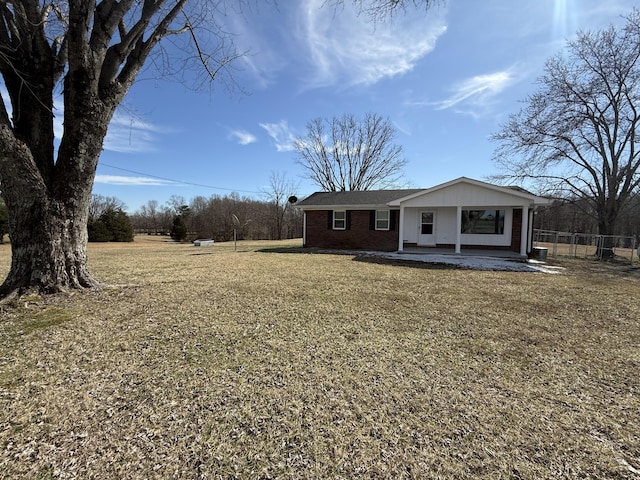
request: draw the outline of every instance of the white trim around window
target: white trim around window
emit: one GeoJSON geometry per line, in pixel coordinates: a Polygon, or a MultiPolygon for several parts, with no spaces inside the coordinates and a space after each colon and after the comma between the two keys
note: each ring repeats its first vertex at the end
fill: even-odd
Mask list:
{"type": "Polygon", "coordinates": [[[345,230],[346,228],[346,211],[344,210],[334,210],[333,213],[333,229],[336,230],[345,230]]]}
{"type": "Polygon", "coordinates": [[[388,231],[390,228],[390,210],[375,210],[375,230],[379,230],[388,231]]]}

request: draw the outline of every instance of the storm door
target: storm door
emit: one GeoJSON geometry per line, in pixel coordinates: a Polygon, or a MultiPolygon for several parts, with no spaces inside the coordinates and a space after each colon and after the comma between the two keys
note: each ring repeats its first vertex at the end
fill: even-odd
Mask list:
{"type": "Polygon", "coordinates": [[[418,245],[436,245],[435,232],[435,219],[436,215],[434,211],[422,211],[419,216],[418,235],[418,245]]]}

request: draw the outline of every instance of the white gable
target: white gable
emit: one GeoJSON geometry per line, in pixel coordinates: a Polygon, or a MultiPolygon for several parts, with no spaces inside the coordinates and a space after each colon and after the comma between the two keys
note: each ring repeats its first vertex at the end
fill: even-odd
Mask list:
{"type": "Polygon", "coordinates": [[[417,207],[448,207],[452,206],[469,207],[499,207],[518,206],[538,204],[546,200],[529,193],[504,187],[497,186],[465,178],[461,178],[421,192],[390,202],[390,206],[417,207]]]}

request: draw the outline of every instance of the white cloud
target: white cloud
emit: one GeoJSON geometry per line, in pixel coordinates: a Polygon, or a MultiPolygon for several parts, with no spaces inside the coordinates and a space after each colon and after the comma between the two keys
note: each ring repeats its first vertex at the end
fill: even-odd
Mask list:
{"type": "Polygon", "coordinates": [[[359,85],[371,85],[383,79],[401,75],[412,70],[417,62],[433,50],[439,37],[446,32],[445,14],[446,10],[444,5],[432,8],[427,12],[418,7],[414,10],[408,6],[406,12],[398,12],[393,18],[383,22],[373,23],[366,14],[358,15],[358,7],[351,1],[341,2],[339,6],[325,0],[298,0],[286,8],[276,9],[258,5],[237,15],[230,15],[228,20],[231,30],[237,34],[236,43],[240,50],[250,52],[243,59],[245,69],[262,88],[277,82],[277,76],[283,72],[296,71],[302,84],[301,89],[306,90],[321,87],[336,86],[347,87],[359,85]]]}
{"type": "Polygon", "coordinates": [[[277,123],[260,123],[259,126],[266,130],[273,140],[275,144],[277,151],[280,152],[293,151],[294,149],[293,142],[295,137],[290,129],[286,120],[282,120],[277,123]]]}
{"type": "Polygon", "coordinates": [[[252,134],[244,130],[234,130],[229,133],[229,138],[233,139],[241,145],[248,145],[257,142],[257,138],[252,134]]]}
{"type": "Polygon", "coordinates": [[[428,12],[408,12],[399,14],[387,22],[372,24],[366,16],[358,15],[356,8],[351,2],[345,2],[338,10],[328,7],[326,0],[305,0],[301,9],[301,28],[297,33],[306,44],[311,72],[307,79],[308,87],[318,87],[338,84],[350,86],[359,85],[371,85],[383,79],[401,75],[412,70],[416,63],[435,48],[437,39],[446,32],[443,9],[434,8],[428,12]]]}
{"type": "Polygon", "coordinates": [[[262,3],[256,2],[254,3],[246,3],[241,12],[228,11],[225,18],[229,26],[229,31],[234,32],[234,42],[239,51],[244,53],[240,60],[240,69],[248,73],[262,90],[278,82],[277,74],[288,65],[290,60],[283,48],[283,40],[290,30],[285,12],[275,8],[267,2],[262,3]]]}
{"type": "Polygon", "coordinates": [[[438,110],[444,110],[453,108],[460,113],[468,114],[475,117],[479,117],[482,113],[486,113],[490,106],[494,104],[496,97],[509,87],[519,80],[513,72],[514,68],[487,74],[474,76],[457,83],[450,88],[451,94],[446,98],[439,101],[417,102],[409,102],[408,104],[414,105],[431,106],[438,110]]]}
{"type": "Polygon", "coordinates": [[[97,174],[94,181],[96,183],[127,186],[162,186],[175,184],[174,182],[148,177],[121,176],[115,175],[103,175],[97,174]]]}

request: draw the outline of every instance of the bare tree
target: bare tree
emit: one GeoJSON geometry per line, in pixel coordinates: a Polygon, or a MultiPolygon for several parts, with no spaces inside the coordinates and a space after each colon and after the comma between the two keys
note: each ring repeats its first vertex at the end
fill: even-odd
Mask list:
{"type": "Polygon", "coordinates": [[[330,120],[318,118],[307,123],[307,136],[295,139],[294,145],[298,158],[297,162],[306,169],[308,177],[325,191],[368,190],[396,185],[402,176],[406,162],[402,157],[402,146],[393,143],[395,136],[395,130],[389,119],[384,119],[377,114],[367,113],[363,119],[359,121],[352,115],[346,114],[341,117],[334,117],[330,120]]]}
{"type": "Polygon", "coordinates": [[[599,234],[614,235],[620,213],[638,190],[640,182],[640,153],[637,136],[640,124],[640,12],[635,10],[626,17],[626,24],[618,29],[612,26],[605,30],[594,32],[579,32],[576,39],[568,43],[566,56],[558,55],[548,60],[537,92],[527,98],[527,106],[508,120],[499,133],[493,134],[493,139],[500,142],[494,159],[504,173],[498,177],[507,180],[534,181],[539,189],[563,198],[572,198],[597,220],[599,234]]]}
{"type": "Polygon", "coordinates": [[[284,222],[288,207],[291,203],[295,203],[296,199],[295,195],[299,185],[287,179],[285,173],[271,172],[270,179],[270,189],[263,194],[268,200],[271,212],[270,211],[271,223],[270,221],[271,238],[278,240],[283,239],[284,226],[284,222]]]}
{"type": "Polygon", "coordinates": [[[147,224],[148,232],[150,234],[152,230],[154,235],[158,233],[160,223],[159,220],[160,215],[159,204],[158,200],[149,200],[146,205],[143,206],[148,221],[147,224]]]}
{"type": "Polygon", "coordinates": [[[91,196],[89,208],[89,219],[93,221],[97,219],[108,210],[117,211],[117,210],[124,211],[126,210],[126,205],[121,200],[114,196],[105,196],[96,194],[92,194],[91,196]]]}
{"type": "Polygon", "coordinates": [[[143,233],[156,235],[161,234],[167,234],[170,230],[173,217],[173,210],[169,207],[165,205],[161,206],[157,200],[149,200],[146,204],[142,205],[131,217],[131,221],[137,233],[143,233]]]}
{"type": "Polygon", "coordinates": [[[38,0],[0,1],[0,71],[11,101],[10,109],[0,97],[0,182],[9,214],[9,227],[12,244],[12,260],[10,272],[0,290],[0,294],[32,288],[52,292],[72,288],[97,287],[98,283],[88,270],[86,254],[88,209],[97,163],[110,120],[145,64],[153,55],[160,54],[152,63],[163,69],[168,67],[172,52],[179,51],[186,62],[198,62],[213,79],[238,55],[227,48],[229,36],[215,24],[224,1],[166,0],[54,0],[45,2],[38,0]],[[60,87],[64,99],[63,122],[64,129],[57,152],[54,146],[54,92],[60,87]],[[189,41],[190,51],[186,45],[162,51],[159,43],[167,37],[175,35],[189,41]],[[196,34],[199,28],[208,28],[201,45],[196,34]]]}

